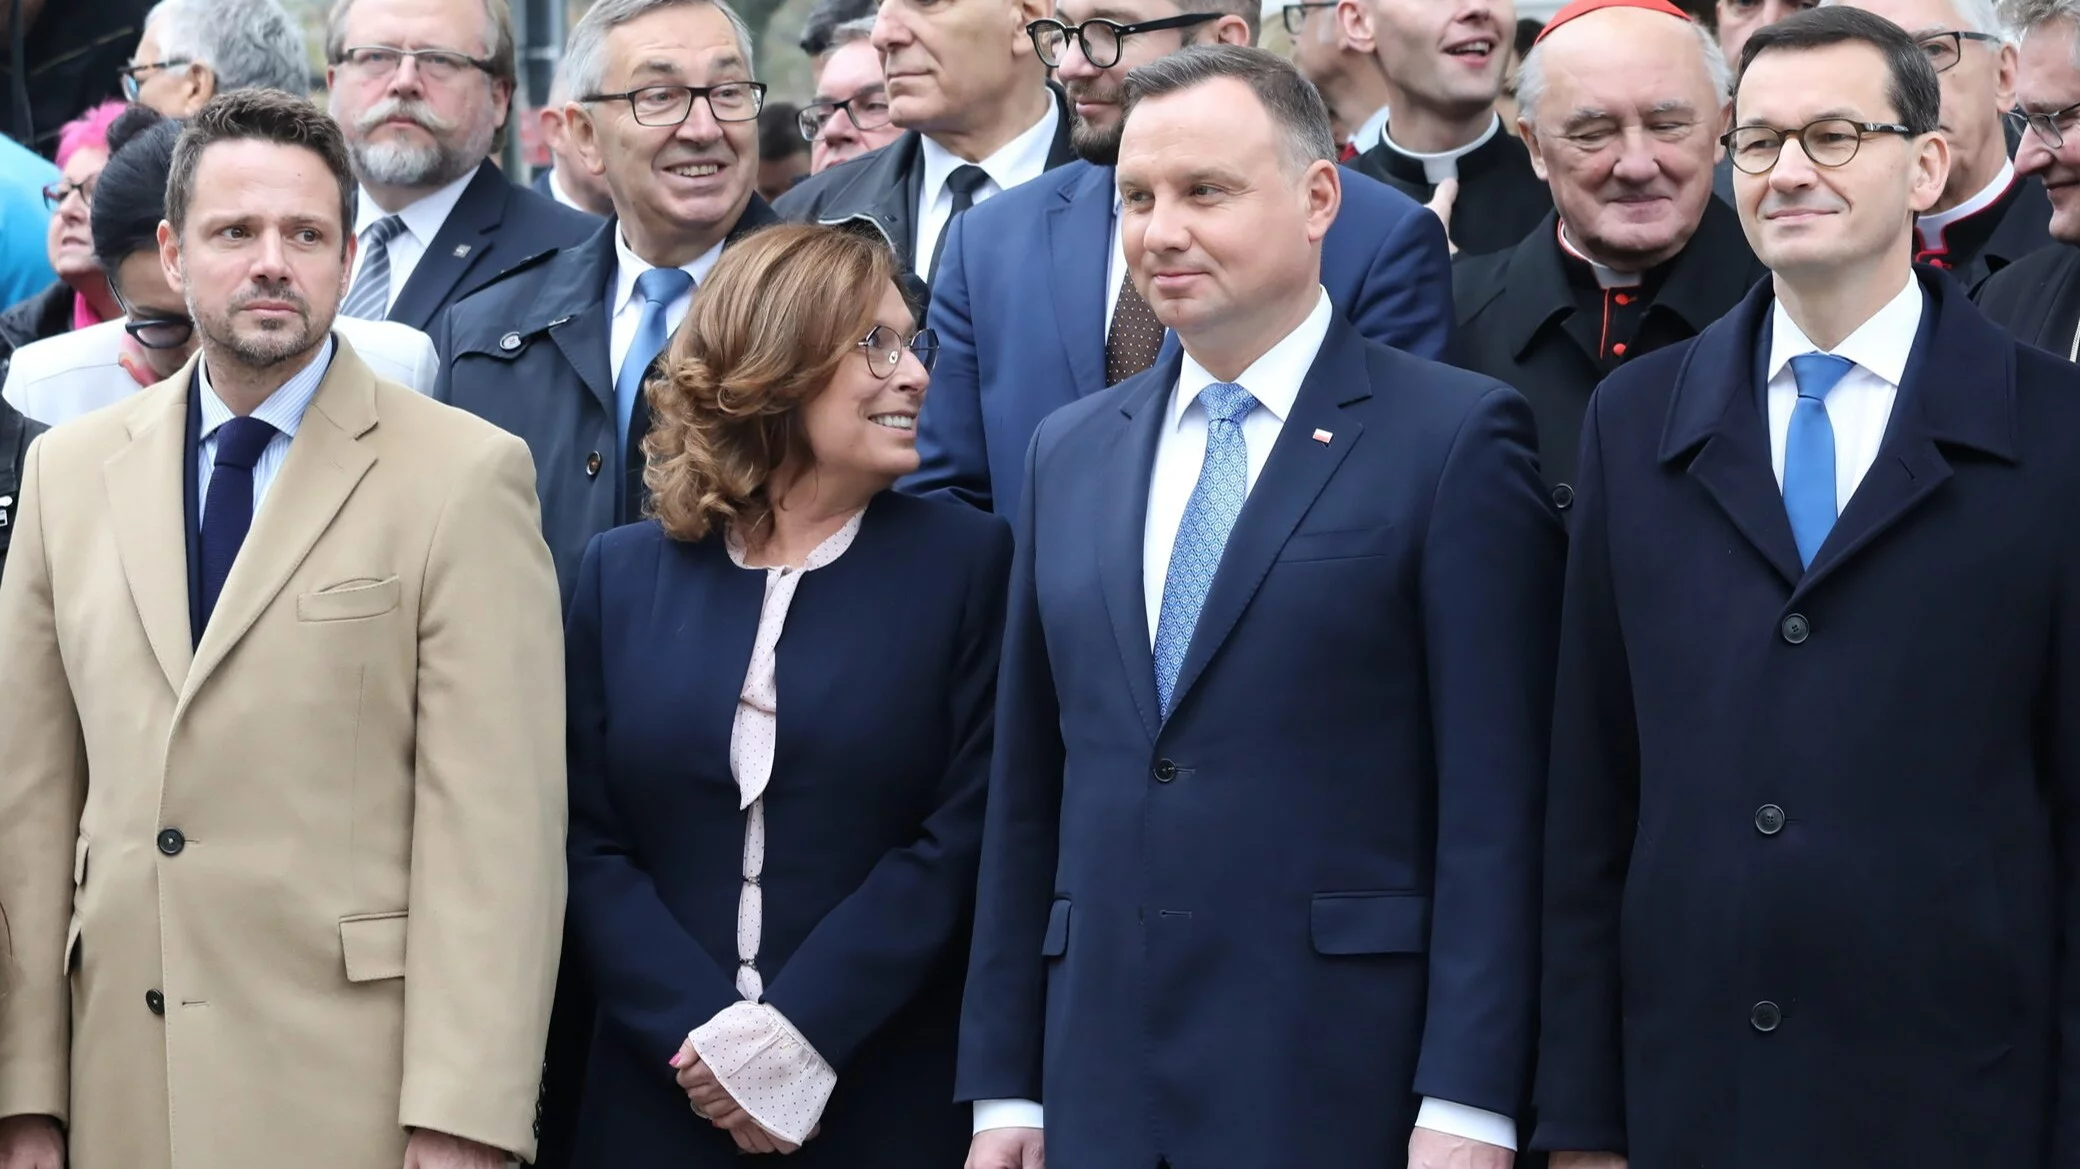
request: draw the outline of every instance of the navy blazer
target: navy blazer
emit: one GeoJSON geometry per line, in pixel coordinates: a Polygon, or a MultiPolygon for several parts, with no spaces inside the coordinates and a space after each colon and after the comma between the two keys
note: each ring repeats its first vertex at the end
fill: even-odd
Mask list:
{"type": "Polygon", "coordinates": [[[962,1025],[961,1099],[1028,1098],[1045,1104],[1049,1163],[1080,1169],[1402,1165],[1420,1095],[1516,1116],[1526,1093],[1533,1039],[1540,813],[1562,534],[1538,477],[1529,407],[1508,386],[1369,342],[1336,319],[1233,530],[1183,663],[1167,721],[1158,714],[1142,569],[1147,487],[1180,357],[1051,415],[1036,431],[1018,521],[973,958],[962,1025]]]}
{"type": "MultiPolygon", "coordinates": [[[[546,252],[577,244],[593,233],[600,221],[510,182],[495,164],[482,162],[391,307],[386,319],[407,324],[439,340],[446,308],[512,268],[546,252]]],[[[443,362],[451,351],[441,348],[443,362]]]]}
{"type": "Polygon", "coordinates": [[[1947,274],[1920,270],[1928,307],[1877,458],[1809,567],[1802,570],[1772,464],[1759,365],[1774,299],[1767,281],[1699,337],[1623,365],[1595,393],[1585,422],[1566,585],[1549,803],[1546,956],[1537,1144],[1543,1148],[1629,1151],[1634,1169],[1803,1169],[1827,1166],[2039,1168],[2080,1164],[2080,852],[2080,542],[2066,525],[2080,496],[2080,373],[2065,361],[2018,343],[1984,318],[1947,274]]]}
{"type": "MultiPolygon", "coordinates": [[[[917,433],[921,467],[901,485],[909,493],[957,498],[1008,517],[1016,514],[1027,446],[1041,419],[1060,406],[1104,390],[1106,311],[1118,289],[1108,286],[1115,189],[1114,170],[1077,161],[997,196],[961,216],[949,234],[928,314],[942,345],[917,433]]],[[[1418,203],[1367,176],[1342,170],[1343,206],[1323,245],[1322,279],[1340,315],[1371,340],[1441,360],[1449,347],[1452,325],[1450,257],[1441,223],[1418,203]]]]}
{"type": "MultiPolygon", "coordinates": [[[[819,1135],[788,1163],[846,1169],[959,1169],[966,1148],[967,1116],[951,1102],[955,1031],[980,840],[1010,534],[1003,521],[887,492],[873,502],[849,551],[801,580],[778,650],[779,744],[768,790],[761,968],[770,1001],[839,1073],[819,1135]]],[[[653,521],[604,533],[587,547],[568,630],[571,819],[569,937],[596,993],[597,1015],[572,1164],[603,1169],[682,1169],[739,1165],[732,1140],[693,1114],[667,1063],[689,1032],[738,999],[736,926],[745,820],[729,761],[732,728],[765,593],[766,572],[737,568],[719,536],[693,543],[671,541],[653,521]]]]}

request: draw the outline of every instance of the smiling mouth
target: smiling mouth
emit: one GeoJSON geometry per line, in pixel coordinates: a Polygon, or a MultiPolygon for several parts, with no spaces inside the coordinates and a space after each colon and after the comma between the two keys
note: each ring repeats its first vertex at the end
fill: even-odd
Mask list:
{"type": "Polygon", "coordinates": [[[699,178],[712,177],[720,172],[720,164],[711,162],[674,165],[666,168],[667,172],[680,177],[691,178],[699,178]]]}
{"type": "Polygon", "coordinates": [[[905,432],[913,432],[915,428],[915,417],[910,415],[890,413],[870,416],[869,421],[878,426],[905,432]]]}
{"type": "Polygon", "coordinates": [[[1468,60],[1484,61],[1493,53],[1496,44],[1495,40],[1482,39],[1471,41],[1446,49],[1446,54],[1468,60]]]}

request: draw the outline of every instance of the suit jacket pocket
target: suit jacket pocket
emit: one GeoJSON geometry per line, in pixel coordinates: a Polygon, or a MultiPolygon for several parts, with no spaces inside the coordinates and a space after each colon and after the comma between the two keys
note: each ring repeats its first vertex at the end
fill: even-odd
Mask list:
{"type": "Polygon", "coordinates": [[[1318,893],[1312,898],[1310,927],[1313,947],[1321,955],[1414,954],[1427,950],[1429,897],[1413,892],[1318,893]]]}
{"type": "Polygon", "coordinates": [[[1278,562],[1285,563],[1358,558],[1384,555],[1392,551],[1395,545],[1396,527],[1390,524],[1370,528],[1296,532],[1288,538],[1278,557],[1278,562]]]}
{"type": "Polygon", "coordinates": [[[1042,944],[1041,953],[1043,957],[1059,957],[1066,953],[1071,905],[1071,901],[1066,898],[1057,898],[1051,904],[1047,925],[1042,944]]]}
{"type": "Polygon", "coordinates": [[[404,977],[405,971],[406,940],[408,917],[406,910],[386,913],[357,915],[342,918],[339,924],[346,977],[351,982],[365,982],[404,977]]]}
{"type": "Polygon", "coordinates": [[[382,580],[365,579],[347,582],[318,591],[299,595],[297,601],[298,620],[308,622],[342,621],[380,616],[397,608],[401,598],[401,580],[395,575],[382,580]]]}

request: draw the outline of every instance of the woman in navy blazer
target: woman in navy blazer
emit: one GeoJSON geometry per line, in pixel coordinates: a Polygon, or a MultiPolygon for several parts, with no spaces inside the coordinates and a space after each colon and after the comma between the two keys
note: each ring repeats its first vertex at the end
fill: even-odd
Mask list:
{"type": "Polygon", "coordinates": [[[899,496],[888,488],[916,466],[913,428],[935,348],[902,299],[886,246],[841,229],[783,225],[732,246],[702,287],[649,394],[655,425],[644,443],[655,519],[596,536],[585,553],[569,620],[570,938],[596,989],[597,1015],[574,1147],[577,1166],[622,1169],[740,1165],[739,1153],[793,1152],[789,1165],[851,1169],[959,1169],[967,1147],[967,1113],[952,1103],[956,1029],[974,894],[1011,537],[1002,521],[967,508],[899,496]]]}

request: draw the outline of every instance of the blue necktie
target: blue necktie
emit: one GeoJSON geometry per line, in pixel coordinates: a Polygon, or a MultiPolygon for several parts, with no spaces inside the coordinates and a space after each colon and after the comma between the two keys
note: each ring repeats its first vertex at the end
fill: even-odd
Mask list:
{"type": "Polygon", "coordinates": [[[1789,359],[1799,395],[1790,418],[1784,457],[1783,498],[1802,563],[1809,567],[1838,517],[1835,438],[1824,400],[1855,364],[1834,354],[1806,353],[1789,359]]]}
{"type": "Polygon", "coordinates": [[[1158,694],[1163,714],[1167,719],[1181,666],[1227,542],[1248,492],[1248,456],[1241,423],[1258,403],[1243,387],[1230,383],[1211,383],[1199,393],[1198,400],[1209,416],[1204,464],[1185,510],[1172,549],[1164,585],[1153,653],[1158,694]]]}
{"type": "Polygon", "coordinates": [[[385,318],[389,309],[391,272],[387,249],[389,242],[404,230],[403,220],[393,214],[375,221],[367,230],[362,246],[364,257],[361,271],[338,315],[357,319],[380,320],[385,318]]]}
{"type": "Polygon", "coordinates": [[[629,428],[634,404],[641,393],[645,375],[667,341],[666,314],[668,306],[693,284],[692,276],[675,266],[647,270],[636,279],[636,291],[645,301],[645,306],[615,384],[617,437],[625,458],[629,447],[629,428]]]}
{"type": "Polygon", "coordinates": [[[199,549],[202,624],[206,626],[253,519],[255,499],[254,467],[277,431],[270,423],[251,417],[236,417],[216,430],[213,466],[202,515],[199,549]]]}

